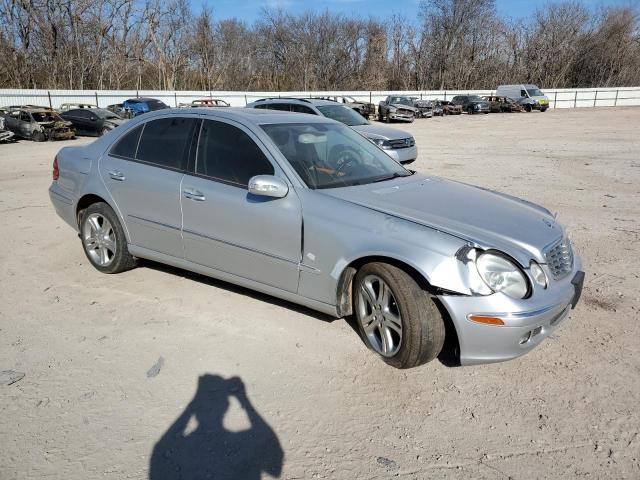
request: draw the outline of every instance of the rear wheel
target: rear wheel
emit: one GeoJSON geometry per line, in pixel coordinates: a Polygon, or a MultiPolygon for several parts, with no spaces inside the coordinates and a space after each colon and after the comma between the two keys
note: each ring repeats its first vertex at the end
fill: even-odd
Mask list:
{"type": "Polygon", "coordinates": [[[367,264],[361,268],[356,276],[354,286],[354,298],[356,322],[361,336],[368,347],[380,355],[386,363],[397,368],[409,368],[421,365],[434,359],[441,351],[445,336],[444,322],[439,310],[426,291],[421,288],[412,277],[402,270],[389,264],[376,262],[367,264]]]}
{"type": "Polygon", "coordinates": [[[41,131],[37,131],[32,134],[32,140],[36,142],[43,142],[47,139],[46,138],[45,134],[41,131]]]}
{"type": "Polygon", "coordinates": [[[99,202],[91,205],[82,213],[80,224],[82,245],[88,259],[95,268],[104,273],[119,273],[134,268],[137,264],[137,259],[130,254],[127,247],[127,243],[124,231],[113,209],[105,203],[99,202]]]}

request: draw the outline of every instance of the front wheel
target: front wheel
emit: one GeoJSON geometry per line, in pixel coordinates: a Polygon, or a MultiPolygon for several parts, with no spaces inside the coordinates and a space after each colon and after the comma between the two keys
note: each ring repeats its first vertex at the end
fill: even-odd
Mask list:
{"type": "Polygon", "coordinates": [[[468,110],[467,111],[469,115],[473,115],[474,114],[474,110],[473,107],[468,107],[468,110]]]}
{"type": "Polygon", "coordinates": [[[99,202],[91,205],[82,213],[80,224],[82,245],[88,259],[96,269],[104,273],[119,273],[134,268],[137,264],[137,259],[129,253],[124,231],[113,209],[105,203],[99,202]]]}
{"type": "Polygon", "coordinates": [[[532,111],[532,109],[531,105],[527,104],[526,106],[525,104],[525,108],[524,106],[526,112],[528,112],[528,113],[532,111]]]}
{"type": "Polygon", "coordinates": [[[386,363],[397,368],[410,368],[424,364],[434,359],[441,351],[445,336],[444,322],[441,313],[426,291],[421,288],[412,277],[402,270],[389,264],[376,262],[367,264],[361,268],[355,278],[354,291],[355,314],[358,330],[366,345],[381,356],[386,363]]]}

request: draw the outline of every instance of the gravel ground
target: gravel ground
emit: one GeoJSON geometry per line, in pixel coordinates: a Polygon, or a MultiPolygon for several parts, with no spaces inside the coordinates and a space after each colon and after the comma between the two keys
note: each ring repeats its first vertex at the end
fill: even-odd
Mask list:
{"type": "Polygon", "coordinates": [[[81,144],[92,140],[37,144],[26,141],[0,146],[0,446],[0,477],[4,480],[34,478],[87,479],[193,478],[192,468],[213,472],[210,478],[224,478],[221,472],[235,472],[228,478],[341,479],[370,478],[640,478],[640,386],[639,325],[640,145],[640,108],[601,108],[427,119],[399,127],[413,132],[420,148],[417,170],[493,188],[543,204],[560,215],[583,259],[587,277],[582,301],[563,328],[527,356],[503,364],[454,368],[436,362],[408,371],[393,370],[366,350],[348,324],[270,297],[182,271],[149,264],[121,275],[101,275],[90,266],[73,231],[56,216],[47,195],[52,159],[62,144],[81,144]],[[182,469],[167,467],[173,460],[184,463],[182,469]]]}

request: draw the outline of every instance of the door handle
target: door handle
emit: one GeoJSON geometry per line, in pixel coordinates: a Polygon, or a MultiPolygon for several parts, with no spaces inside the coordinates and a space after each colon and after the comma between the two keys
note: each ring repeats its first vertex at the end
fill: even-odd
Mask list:
{"type": "Polygon", "coordinates": [[[124,181],[125,179],[125,177],[123,173],[117,170],[113,170],[109,172],[108,173],[111,179],[118,181],[124,181]]]}
{"type": "Polygon", "coordinates": [[[192,189],[186,189],[184,190],[183,191],[183,195],[187,198],[196,201],[203,201],[207,198],[200,191],[192,189]]]}

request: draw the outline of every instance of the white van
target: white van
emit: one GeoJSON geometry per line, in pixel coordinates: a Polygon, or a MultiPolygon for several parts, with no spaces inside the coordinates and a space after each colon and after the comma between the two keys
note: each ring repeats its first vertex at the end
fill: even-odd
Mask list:
{"type": "Polygon", "coordinates": [[[542,112],[546,111],[549,107],[549,100],[547,96],[542,93],[536,85],[526,84],[519,84],[517,85],[501,85],[497,87],[496,94],[498,96],[505,96],[515,101],[522,106],[528,112],[534,109],[540,110],[542,112]]]}

